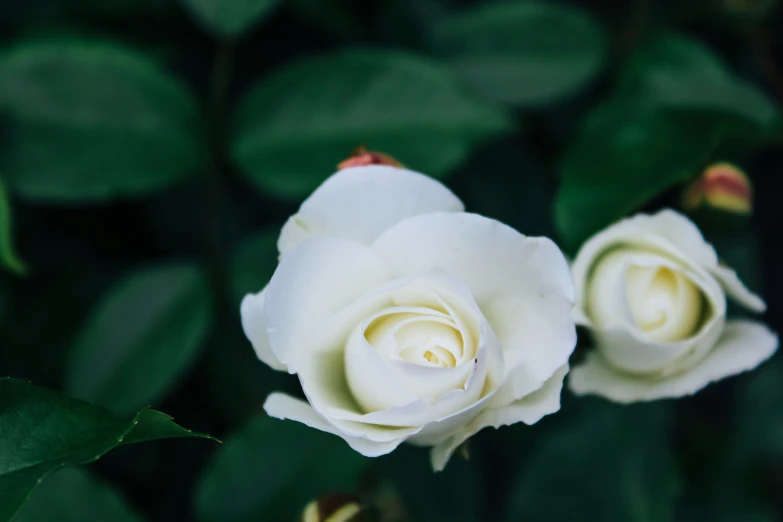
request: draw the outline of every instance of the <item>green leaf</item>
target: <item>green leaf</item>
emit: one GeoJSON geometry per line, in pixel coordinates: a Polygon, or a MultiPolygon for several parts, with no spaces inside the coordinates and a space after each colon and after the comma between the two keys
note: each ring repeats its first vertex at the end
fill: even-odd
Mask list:
{"type": "Polygon", "coordinates": [[[30,498],[17,515],[15,522],[83,522],[87,521],[140,522],[144,519],[133,512],[119,493],[107,485],[91,477],[87,471],[76,468],[67,468],[55,473],[34,490],[30,498]]]}
{"type": "Polygon", "coordinates": [[[441,178],[466,157],[477,143],[508,129],[509,122],[504,113],[465,94],[450,73],[436,64],[416,56],[394,51],[353,50],[297,62],[265,79],[248,94],[237,110],[233,155],[247,177],[261,188],[282,197],[297,199],[307,195],[335,170],[335,166],[359,144],[388,153],[412,168],[441,178]]]}
{"type": "Polygon", "coordinates": [[[183,0],[186,5],[207,30],[222,37],[235,38],[239,36],[272,10],[279,0],[183,0]]]}
{"type": "Polygon", "coordinates": [[[165,430],[147,425],[160,423],[162,414],[141,413],[132,421],[120,419],[105,409],[17,379],[3,378],[0,382],[0,522],[6,522],[12,519],[19,508],[26,500],[35,486],[51,473],[62,467],[86,464],[99,458],[105,453],[123,443],[134,430],[140,430],[143,436],[137,437],[135,441],[150,440],[175,436],[203,437],[203,435],[187,432],[176,433],[170,426],[165,430]]]}
{"type": "Polygon", "coordinates": [[[434,46],[449,62],[457,74],[469,85],[489,99],[505,103],[529,106],[550,104],[572,95],[583,89],[600,71],[605,61],[606,37],[601,27],[586,13],[574,7],[554,2],[532,1],[526,2],[487,3],[458,14],[437,26],[432,36],[434,46]]]}
{"type": "Polygon", "coordinates": [[[156,410],[148,409],[144,409],[139,412],[134,420],[132,429],[125,435],[122,441],[122,445],[159,440],[175,438],[191,437],[208,438],[220,442],[213,437],[206,434],[193,432],[180,426],[174,422],[172,417],[156,410]]]}
{"type": "Polygon", "coordinates": [[[308,502],[323,495],[338,492],[353,492],[359,472],[367,460],[352,450],[339,438],[291,421],[281,421],[264,416],[253,420],[237,433],[229,438],[206,469],[197,490],[196,501],[196,515],[200,522],[252,522],[260,520],[295,520],[308,502]]]}
{"type": "Polygon", "coordinates": [[[236,249],[232,258],[231,282],[233,298],[238,307],[245,294],[259,292],[268,284],[278,264],[278,256],[277,241],[280,234],[280,227],[274,227],[265,230],[246,240],[236,249]]]}
{"type": "Polygon", "coordinates": [[[666,443],[669,420],[668,404],[661,403],[623,407],[597,400],[584,399],[574,406],[580,408],[578,415],[572,417],[550,436],[540,439],[540,445],[530,455],[512,489],[508,509],[503,520],[510,522],[529,520],[555,520],[559,522],[594,520],[606,522],[662,522],[672,520],[675,497],[679,490],[679,481],[672,454],[666,443]]]}
{"type": "Polygon", "coordinates": [[[22,275],[26,273],[27,269],[24,263],[18,256],[13,248],[12,233],[12,221],[10,201],[4,184],[0,181],[0,261],[5,267],[18,274],[22,275]]]}
{"type": "Polygon", "coordinates": [[[45,40],[41,42],[20,44],[0,55],[0,114],[9,116],[11,127],[0,160],[8,185],[28,198],[59,201],[101,200],[116,196],[141,194],[170,185],[203,164],[197,106],[191,94],[150,60],[128,49],[113,44],[71,40],[45,40]]]}
{"type": "Polygon", "coordinates": [[[611,105],[599,108],[567,152],[560,165],[561,184],[555,200],[555,221],[566,247],[575,248],[590,236],[635,210],[663,191],[696,175],[709,159],[716,145],[716,134],[690,122],[670,117],[660,112],[629,113],[623,106],[611,105]]]}
{"type": "MultiPolygon", "coordinates": [[[[619,89],[622,96],[631,97],[638,104],[653,108],[661,108],[692,112],[701,112],[724,118],[723,123],[729,123],[734,119],[741,120],[769,133],[780,129],[780,115],[773,101],[754,85],[736,76],[706,47],[694,40],[675,34],[662,34],[651,40],[634,55],[622,75],[619,89]]],[[[716,118],[716,124],[721,124],[721,119],[716,118]]]]}
{"type": "Polygon", "coordinates": [[[120,414],[133,412],[159,398],[187,371],[197,356],[211,327],[211,304],[208,286],[202,274],[196,267],[188,265],[171,265],[142,270],[126,277],[114,287],[97,307],[78,338],[70,357],[66,378],[66,390],[79,398],[103,405],[120,414]]]}

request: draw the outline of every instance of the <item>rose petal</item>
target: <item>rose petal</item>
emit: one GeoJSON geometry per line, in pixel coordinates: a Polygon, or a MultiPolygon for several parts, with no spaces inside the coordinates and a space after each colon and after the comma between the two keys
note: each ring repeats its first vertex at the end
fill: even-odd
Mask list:
{"type": "Polygon", "coordinates": [[[582,247],[572,265],[572,271],[577,293],[577,307],[583,314],[586,310],[586,289],[587,281],[596,260],[609,248],[621,245],[637,245],[664,253],[682,262],[690,268],[706,270],[718,279],[730,297],[754,311],[763,311],[764,307],[763,301],[744,286],[733,271],[719,264],[717,255],[712,245],[706,242],[696,225],[684,216],[668,208],[652,215],[640,214],[621,221],[590,238],[582,247]]]}
{"type": "Polygon", "coordinates": [[[506,406],[498,408],[488,408],[484,410],[455,434],[449,438],[434,446],[431,451],[431,460],[434,471],[440,471],[444,468],[454,451],[468,439],[486,427],[498,428],[505,425],[511,425],[520,422],[530,425],[534,424],[547,415],[557,412],[560,408],[560,398],[564,379],[569,369],[568,364],[563,364],[540,389],[506,406]]]}
{"type": "Polygon", "coordinates": [[[718,279],[728,295],[737,302],[743,306],[754,312],[761,313],[766,310],[766,304],[762,298],[748,289],[741,281],[738,277],[736,271],[724,265],[718,265],[710,270],[717,279],[718,279]]]}
{"type": "Polygon", "coordinates": [[[459,212],[464,209],[461,201],[442,184],[424,175],[405,169],[379,165],[372,165],[341,170],[330,177],[303,203],[298,213],[290,218],[283,228],[278,244],[279,252],[283,255],[306,239],[318,236],[331,236],[349,239],[368,245],[388,228],[407,217],[438,211],[459,212]]]}
{"type": "Polygon", "coordinates": [[[299,356],[309,357],[316,344],[322,343],[318,329],[327,319],[376,287],[388,280],[388,275],[372,251],[361,244],[338,238],[315,238],[301,244],[282,259],[267,289],[264,309],[267,323],[267,331],[270,347],[281,363],[286,364],[291,373],[297,372],[299,356]]]}
{"type": "Polygon", "coordinates": [[[693,394],[713,382],[754,368],[767,359],[777,350],[779,343],[778,336],[763,324],[744,320],[728,321],[723,333],[712,351],[696,366],[682,373],[662,378],[643,378],[618,372],[610,368],[596,352],[589,353],[585,362],[572,370],[569,379],[569,387],[576,395],[597,394],[619,403],[627,403],[685,396],[693,394]]]}
{"type": "Polygon", "coordinates": [[[297,421],[315,429],[336,435],[344,439],[354,450],[367,457],[375,457],[390,453],[409,436],[409,432],[401,432],[399,437],[386,442],[378,442],[359,437],[349,436],[343,433],[317,414],[313,408],[307,402],[299,400],[282,393],[272,393],[265,402],[264,409],[268,415],[280,419],[297,421]]]}
{"type": "Polygon", "coordinates": [[[435,213],[409,218],[392,227],[376,240],[372,247],[389,270],[397,276],[423,274],[435,268],[439,268],[463,281],[480,307],[495,298],[513,296],[523,297],[555,293],[573,302],[574,292],[568,265],[559,248],[548,238],[530,238],[499,222],[479,215],[464,213],[435,213]]]}
{"type": "Polygon", "coordinates": [[[543,294],[533,299],[515,298],[500,298],[485,307],[485,314],[504,350],[506,369],[505,384],[493,399],[492,406],[496,407],[508,404],[538,389],[560,368],[567,363],[575,347],[577,339],[576,328],[571,315],[571,302],[558,294],[543,294]]]}
{"type": "Polygon", "coordinates": [[[240,308],[241,321],[245,334],[250,341],[259,359],[273,369],[279,371],[288,371],[287,365],[281,363],[270,347],[266,330],[266,322],[264,310],[264,305],[267,288],[266,288],[257,294],[247,294],[242,301],[240,308]]]}

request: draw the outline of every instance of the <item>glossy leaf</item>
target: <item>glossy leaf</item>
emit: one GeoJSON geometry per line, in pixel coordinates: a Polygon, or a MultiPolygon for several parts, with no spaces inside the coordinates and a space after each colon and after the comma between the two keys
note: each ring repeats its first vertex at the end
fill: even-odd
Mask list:
{"type": "Polygon", "coordinates": [[[127,277],[112,288],[87,321],[70,357],[66,379],[66,389],[73,395],[105,406],[118,413],[128,413],[150,404],[167,391],[190,367],[205,342],[211,324],[211,303],[207,284],[199,269],[189,265],[174,265],[142,270],[127,277]]]}
{"type": "Polygon", "coordinates": [[[22,43],[0,54],[0,114],[8,115],[11,123],[7,141],[1,150],[0,161],[9,186],[26,197],[45,200],[66,201],[101,200],[116,196],[140,194],[169,185],[198,168],[202,164],[197,107],[190,93],[153,62],[131,50],[113,44],[74,40],[42,40],[34,43],[22,43]]]}
{"type": "Polygon", "coordinates": [[[8,269],[18,274],[22,274],[26,273],[26,267],[24,263],[19,257],[14,249],[12,235],[13,235],[12,214],[8,193],[4,184],[0,181],[0,263],[8,269]]]}
{"type": "Polygon", "coordinates": [[[297,199],[307,195],[335,170],[336,165],[360,144],[390,154],[412,168],[436,177],[444,177],[468,155],[476,144],[507,129],[509,124],[502,112],[467,95],[447,70],[423,58],[395,51],[355,50],[296,62],[260,82],[243,100],[236,113],[233,153],[245,175],[259,187],[281,197],[297,199]]]}
{"type": "Polygon", "coordinates": [[[35,486],[51,473],[62,467],[80,465],[94,461],[110,450],[124,443],[136,429],[144,435],[129,439],[127,443],[175,436],[204,437],[200,434],[178,431],[169,426],[165,429],[149,426],[160,423],[162,414],[142,412],[132,421],[123,420],[105,409],[17,379],[3,378],[0,382],[0,522],[9,521],[28,497],[35,486]]]}
{"type": "Polygon", "coordinates": [[[263,416],[253,420],[226,441],[203,473],[196,495],[196,515],[200,522],[251,522],[259,520],[295,520],[309,501],[329,493],[354,491],[358,474],[367,460],[352,450],[339,438],[291,421],[282,421],[263,416]]]}
{"type": "Polygon", "coordinates": [[[575,7],[555,2],[530,1],[517,2],[486,3],[456,15],[437,26],[433,34],[433,45],[448,61],[456,73],[476,91],[489,99],[511,104],[530,106],[548,104],[579,92],[599,73],[605,60],[606,39],[602,29],[588,14],[575,7]]]}
{"type": "Polygon", "coordinates": [[[55,520],[59,522],[109,521],[114,522],[142,522],[143,518],[134,512],[120,494],[108,485],[94,478],[85,470],[77,468],[66,468],[55,473],[34,490],[28,502],[22,507],[14,522],[51,522],[55,520]]]}
{"type": "Polygon", "coordinates": [[[558,230],[566,246],[575,249],[588,237],[637,209],[663,191],[696,175],[709,158],[717,143],[716,135],[686,121],[668,117],[660,112],[629,113],[621,106],[607,106],[598,110],[567,152],[560,165],[561,184],[555,200],[555,219],[558,230]]]}
{"type": "Polygon", "coordinates": [[[183,0],[189,9],[208,30],[222,37],[233,38],[237,37],[248,30],[250,26],[257,22],[270,11],[277,4],[279,0],[183,0]]]}
{"type": "Polygon", "coordinates": [[[707,48],[695,40],[677,34],[663,34],[652,39],[633,56],[620,79],[619,91],[624,96],[633,98],[634,103],[648,107],[709,114],[715,117],[715,125],[730,125],[734,118],[754,125],[756,131],[765,131],[769,133],[780,130],[780,112],[770,98],[759,88],[732,73],[720,59],[707,48]]]}

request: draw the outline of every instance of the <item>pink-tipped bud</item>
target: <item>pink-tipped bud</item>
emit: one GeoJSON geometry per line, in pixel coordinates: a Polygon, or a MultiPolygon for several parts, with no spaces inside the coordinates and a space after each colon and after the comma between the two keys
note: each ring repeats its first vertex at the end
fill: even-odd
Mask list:
{"type": "Polygon", "coordinates": [[[752,186],[746,174],[734,165],[727,163],[717,163],[707,168],[699,178],[686,189],[683,200],[683,208],[688,211],[692,211],[704,205],[717,210],[743,215],[749,214],[752,210],[752,186]]]}
{"type": "Polygon", "coordinates": [[[394,158],[384,153],[368,151],[365,146],[358,146],[347,159],[338,164],[338,170],[342,170],[347,168],[354,167],[372,165],[385,165],[397,167],[404,166],[394,158]]]}

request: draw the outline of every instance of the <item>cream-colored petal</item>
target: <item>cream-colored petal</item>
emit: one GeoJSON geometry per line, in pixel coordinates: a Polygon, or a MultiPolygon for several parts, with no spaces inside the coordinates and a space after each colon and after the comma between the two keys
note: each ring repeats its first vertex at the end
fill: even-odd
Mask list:
{"type": "Polygon", "coordinates": [[[460,200],[443,185],[434,179],[406,169],[380,165],[372,165],[345,169],[337,172],[325,181],[301,206],[298,212],[290,218],[283,228],[277,245],[282,256],[303,241],[312,237],[327,236],[345,238],[365,244],[369,244],[388,228],[405,218],[421,214],[441,211],[450,212],[461,212],[464,208],[460,200]]]}
{"type": "Polygon", "coordinates": [[[341,437],[357,452],[368,457],[375,457],[387,454],[391,452],[404,441],[408,433],[387,442],[377,442],[365,438],[346,435],[318,414],[307,402],[299,400],[282,393],[272,393],[265,402],[264,409],[268,415],[275,418],[300,422],[312,428],[341,437]]]}
{"type": "Polygon", "coordinates": [[[389,229],[374,242],[373,249],[389,270],[398,277],[424,274],[438,268],[464,282],[475,300],[481,306],[495,298],[555,293],[573,302],[574,291],[568,264],[558,247],[550,239],[526,237],[507,225],[479,215],[464,213],[432,213],[406,219],[389,229]]]}
{"type": "Polygon", "coordinates": [[[316,345],[323,343],[324,332],[322,326],[325,321],[373,289],[389,280],[388,274],[370,249],[358,243],[338,238],[316,238],[304,242],[284,256],[267,289],[264,307],[269,345],[281,363],[286,364],[292,373],[298,371],[299,359],[307,358],[316,345]]]}
{"type": "Polygon", "coordinates": [[[736,302],[754,312],[761,313],[766,310],[766,304],[762,298],[748,289],[741,281],[738,277],[735,270],[723,265],[717,265],[711,269],[714,276],[718,279],[728,295],[736,302]]]}
{"type": "Polygon", "coordinates": [[[520,422],[530,425],[534,424],[545,416],[560,411],[560,398],[565,376],[568,372],[569,367],[566,363],[556,371],[540,389],[512,403],[500,408],[486,408],[470,422],[452,436],[436,445],[431,449],[431,463],[435,471],[441,471],[445,466],[456,449],[468,439],[486,427],[493,427],[497,429],[501,426],[510,425],[520,422]]]}
{"type": "Polygon", "coordinates": [[[728,322],[723,333],[712,351],[695,366],[683,372],[665,377],[643,377],[620,372],[611,368],[596,352],[590,353],[582,364],[572,369],[569,379],[569,387],[576,395],[595,394],[620,403],[628,403],[680,397],[693,394],[712,382],[753,369],[773,355],[779,346],[778,336],[765,325],[753,321],[738,320],[728,322]]]}
{"type": "Polygon", "coordinates": [[[258,358],[274,370],[283,371],[287,371],[288,367],[279,360],[270,347],[266,330],[266,322],[264,310],[264,305],[266,294],[266,288],[257,294],[247,294],[242,301],[240,308],[241,321],[245,334],[250,341],[258,358]]]}

